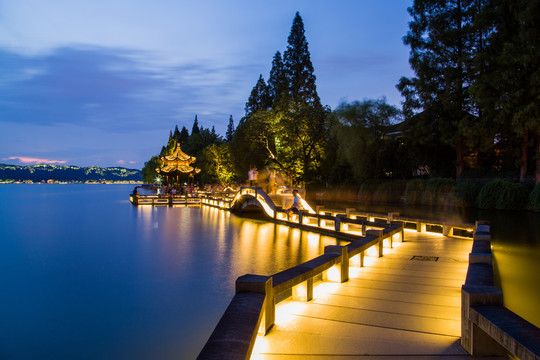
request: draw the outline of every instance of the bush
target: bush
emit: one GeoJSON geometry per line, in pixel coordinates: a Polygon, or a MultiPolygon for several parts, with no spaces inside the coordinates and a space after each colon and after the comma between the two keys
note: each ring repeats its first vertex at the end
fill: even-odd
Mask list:
{"type": "Polygon", "coordinates": [[[478,196],[478,207],[482,209],[516,210],[523,209],[526,207],[528,198],[528,193],[524,186],[520,184],[501,180],[493,180],[482,187],[482,188],[478,196]]]}
{"type": "Polygon", "coordinates": [[[463,181],[456,184],[456,185],[452,190],[452,194],[455,205],[460,206],[466,207],[470,207],[474,206],[479,193],[482,187],[479,183],[474,182],[470,181],[463,181]]]}
{"type": "Polygon", "coordinates": [[[425,180],[421,179],[413,179],[407,182],[404,194],[405,202],[412,205],[421,203],[420,202],[422,194],[425,189],[425,180]]]}
{"type": "Polygon", "coordinates": [[[401,181],[391,181],[380,184],[374,192],[372,200],[377,203],[395,203],[399,202],[404,191],[405,183],[401,181]]]}
{"type": "Polygon", "coordinates": [[[373,196],[379,185],[381,185],[382,181],[377,179],[368,179],[362,183],[358,192],[358,202],[363,203],[371,203],[373,200],[373,196]]]}
{"type": "Polygon", "coordinates": [[[529,197],[529,205],[533,211],[540,211],[540,183],[539,183],[534,186],[534,187],[529,197]]]}
{"type": "Polygon", "coordinates": [[[444,178],[433,178],[427,180],[425,189],[422,195],[421,200],[422,204],[429,205],[443,205],[446,201],[450,194],[455,184],[455,180],[444,178]]]}

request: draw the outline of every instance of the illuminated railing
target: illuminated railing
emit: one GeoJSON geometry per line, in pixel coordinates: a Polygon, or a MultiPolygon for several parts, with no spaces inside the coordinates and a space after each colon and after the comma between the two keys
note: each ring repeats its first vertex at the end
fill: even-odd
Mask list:
{"type": "Polygon", "coordinates": [[[321,207],[317,207],[317,213],[322,214],[329,214],[334,216],[341,215],[351,219],[364,219],[373,222],[377,222],[400,221],[404,223],[405,230],[415,230],[419,232],[438,233],[450,237],[463,238],[467,238],[471,239],[473,236],[474,224],[468,223],[462,223],[443,221],[432,219],[424,219],[400,216],[398,212],[391,212],[387,214],[376,213],[356,211],[349,208],[344,211],[339,209],[330,209],[321,207]]]}
{"type": "Polygon", "coordinates": [[[469,264],[465,283],[462,287],[461,322],[462,329],[461,334],[461,345],[468,353],[475,357],[488,356],[505,356],[509,353],[520,359],[540,359],[540,329],[503,306],[503,293],[494,284],[493,256],[491,250],[491,237],[489,221],[476,221],[472,249],[469,255],[469,264]]]}
{"type": "MultiPolygon", "coordinates": [[[[343,246],[326,246],[322,255],[296,266],[269,276],[247,274],[238,278],[236,282],[236,293],[197,359],[249,359],[258,332],[267,333],[273,327],[275,320],[275,302],[291,296],[301,297],[307,301],[313,300],[313,284],[316,280],[345,282],[349,279],[349,263],[364,267],[364,253],[373,247],[377,247],[379,257],[383,256],[383,249],[385,240],[391,245],[393,240],[404,241],[403,224],[399,222],[381,223],[342,218],[338,216],[303,213],[298,214],[297,222],[276,219],[280,211],[276,211],[274,221],[286,223],[290,226],[310,227],[316,231],[349,240],[350,244],[343,246]],[[346,222],[361,223],[370,229],[365,230],[365,236],[342,231],[340,226],[346,222]],[[320,223],[325,220],[334,222],[334,229],[321,228],[320,223]],[[304,218],[316,219],[319,224],[316,228],[304,223],[304,218]]],[[[247,190],[244,195],[252,193],[247,190]]]]}

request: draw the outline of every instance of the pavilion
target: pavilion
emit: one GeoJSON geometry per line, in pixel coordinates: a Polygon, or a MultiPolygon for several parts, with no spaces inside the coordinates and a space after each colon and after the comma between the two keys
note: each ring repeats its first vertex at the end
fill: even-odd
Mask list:
{"type": "Polygon", "coordinates": [[[194,178],[192,177],[198,173],[202,170],[191,165],[196,161],[196,158],[186,154],[181,150],[179,142],[176,147],[173,153],[169,155],[163,156],[160,159],[163,164],[160,168],[156,169],[158,173],[165,176],[167,180],[167,183],[169,183],[169,178],[175,176],[178,185],[180,177],[194,178]]]}

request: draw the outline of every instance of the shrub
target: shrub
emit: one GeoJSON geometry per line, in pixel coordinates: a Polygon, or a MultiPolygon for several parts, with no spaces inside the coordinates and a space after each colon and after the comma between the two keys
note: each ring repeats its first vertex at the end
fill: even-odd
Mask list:
{"type": "Polygon", "coordinates": [[[358,192],[358,202],[365,203],[371,203],[373,200],[373,196],[379,185],[381,185],[382,181],[377,179],[368,179],[362,183],[358,192]]]}
{"type": "Polygon", "coordinates": [[[539,183],[534,186],[534,187],[529,197],[529,205],[533,211],[540,211],[540,183],[539,183]]]}
{"type": "Polygon", "coordinates": [[[460,181],[452,190],[452,194],[455,205],[460,206],[467,207],[471,207],[475,205],[477,197],[482,187],[479,183],[474,182],[470,181],[460,181]]]}
{"type": "Polygon", "coordinates": [[[422,195],[421,200],[422,204],[429,205],[443,205],[450,194],[455,184],[455,180],[444,178],[433,178],[427,180],[425,189],[422,195]]]}
{"type": "Polygon", "coordinates": [[[372,200],[378,203],[395,203],[399,202],[404,191],[405,183],[401,181],[391,181],[380,184],[374,192],[372,200]]]}
{"type": "Polygon", "coordinates": [[[404,194],[405,202],[412,205],[415,204],[419,204],[423,192],[425,188],[425,180],[421,179],[412,179],[407,182],[404,194]]]}
{"type": "Polygon", "coordinates": [[[524,186],[520,184],[501,180],[493,180],[482,187],[482,188],[478,196],[478,207],[482,209],[518,210],[526,207],[528,198],[528,193],[524,186]]]}

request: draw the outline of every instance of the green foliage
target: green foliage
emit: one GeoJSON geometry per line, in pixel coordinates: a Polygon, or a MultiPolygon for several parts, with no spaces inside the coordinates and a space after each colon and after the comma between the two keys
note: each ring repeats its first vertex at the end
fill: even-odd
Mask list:
{"type": "Polygon", "coordinates": [[[477,204],[479,208],[484,209],[515,210],[524,209],[527,204],[529,194],[523,185],[502,180],[493,180],[482,187],[482,188],[478,196],[477,204]]]}
{"type": "Polygon", "coordinates": [[[269,77],[268,82],[268,91],[273,107],[277,107],[277,105],[283,102],[287,94],[288,88],[287,79],[285,75],[284,65],[282,59],[281,54],[278,50],[274,57],[272,62],[272,66],[269,77]]]}
{"type": "Polygon", "coordinates": [[[404,181],[389,181],[385,182],[378,186],[373,196],[373,201],[377,203],[399,203],[404,192],[406,184],[404,181]]]}
{"type": "Polygon", "coordinates": [[[536,211],[540,211],[540,183],[537,183],[530,194],[529,199],[529,205],[532,210],[536,211]]]}
{"type": "Polygon", "coordinates": [[[271,97],[268,88],[262,75],[261,74],[249,97],[248,101],[245,106],[245,112],[247,116],[260,110],[267,110],[271,107],[272,103],[271,97]]]}
{"type": "Polygon", "coordinates": [[[448,196],[451,192],[455,184],[454,180],[446,178],[431,178],[426,181],[426,186],[421,198],[421,203],[425,205],[438,205],[447,204],[448,196]]]}
{"type": "Polygon", "coordinates": [[[479,193],[482,187],[479,183],[471,181],[459,181],[456,185],[452,190],[452,194],[454,199],[454,204],[458,206],[467,207],[473,207],[475,204],[479,193]]]}
{"type": "Polygon", "coordinates": [[[421,203],[422,195],[425,189],[426,185],[426,181],[423,179],[412,179],[407,182],[404,194],[405,201],[407,204],[414,205],[421,203]]]}
{"type": "Polygon", "coordinates": [[[110,181],[141,181],[141,173],[139,170],[114,167],[106,168],[102,168],[94,166],[90,167],[82,167],[67,165],[50,165],[46,164],[23,166],[0,164],[0,181],[25,181],[38,182],[50,180],[62,182],[74,182],[97,181],[101,180],[110,181]]]}
{"type": "Polygon", "coordinates": [[[153,156],[149,161],[145,162],[145,163],[142,170],[142,177],[144,182],[149,184],[153,184],[157,182],[158,174],[156,170],[157,169],[162,165],[159,156],[153,156]]]}
{"type": "Polygon", "coordinates": [[[196,114],[192,128],[191,135],[199,134],[200,130],[199,128],[197,115],[196,114]]]}
{"type": "Polygon", "coordinates": [[[287,82],[288,95],[287,102],[294,104],[293,111],[295,107],[304,107],[306,106],[316,108],[320,107],[320,100],[316,88],[314,70],[310,57],[307,40],[305,36],[303,21],[297,11],[293,23],[288,39],[288,45],[283,57],[284,76],[287,82]]]}
{"type": "Polygon", "coordinates": [[[278,51],[274,57],[267,86],[261,74],[246,104],[246,116],[240,121],[231,145],[231,151],[238,171],[245,173],[250,166],[265,167],[269,166],[278,169],[292,178],[294,182],[309,181],[320,177],[320,167],[323,160],[328,132],[326,121],[329,110],[321,105],[316,89],[314,74],[301,17],[297,12],[294,19],[283,61],[278,51]]]}
{"type": "Polygon", "coordinates": [[[228,143],[230,143],[233,139],[235,130],[234,123],[232,115],[231,114],[229,120],[225,137],[225,141],[228,143]]]}
{"type": "Polygon", "coordinates": [[[360,187],[357,197],[357,201],[364,204],[368,204],[374,202],[374,195],[377,189],[377,188],[384,182],[378,179],[369,179],[364,181],[360,187]]]}
{"type": "Polygon", "coordinates": [[[206,184],[213,184],[217,183],[223,186],[231,185],[237,178],[231,157],[229,146],[226,142],[219,145],[214,143],[204,148],[200,158],[201,174],[201,181],[206,184]]]}
{"type": "Polygon", "coordinates": [[[384,177],[388,171],[383,171],[386,165],[383,161],[385,150],[393,140],[385,137],[391,130],[391,125],[400,120],[400,111],[396,108],[387,104],[385,99],[378,100],[365,100],[361,102],[356,101],[350,104],[341,103],[332,115],[335,119],[333,131],[338,147],[337,153],[341,161],[349,165],[356,180],[360,182],[368,178],[384,177]]]}

